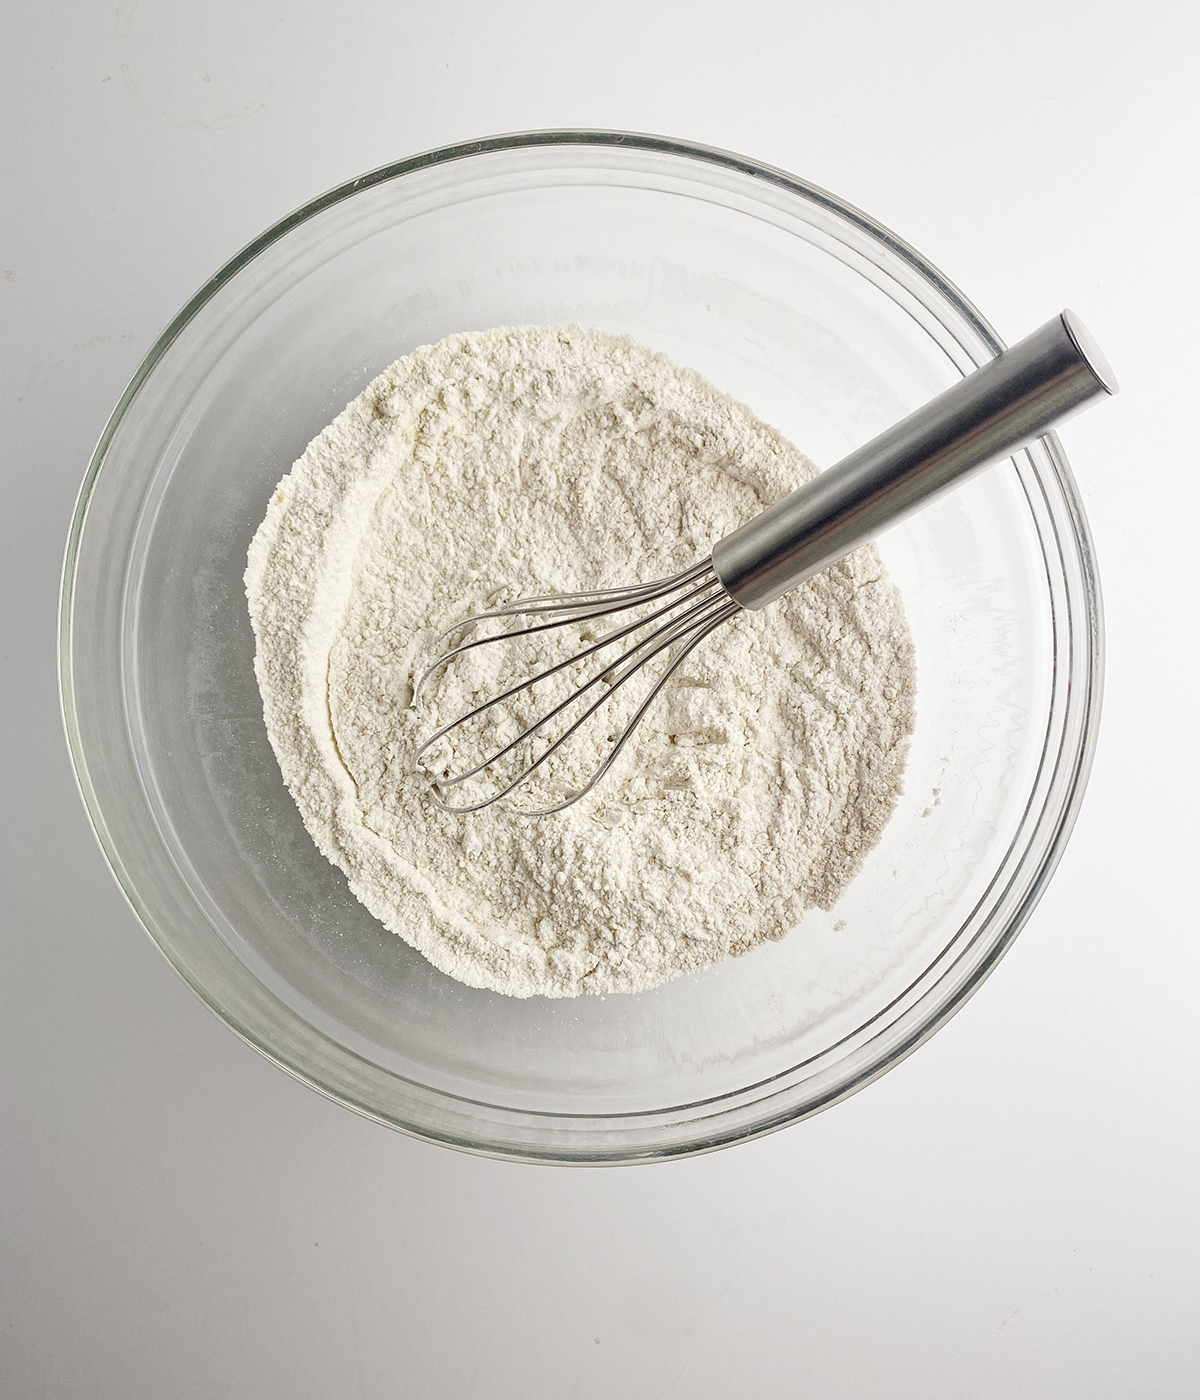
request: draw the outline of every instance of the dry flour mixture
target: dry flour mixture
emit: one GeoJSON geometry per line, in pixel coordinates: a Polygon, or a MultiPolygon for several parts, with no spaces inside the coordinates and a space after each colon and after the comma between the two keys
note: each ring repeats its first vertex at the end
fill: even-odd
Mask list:
{"type": "Polygon", "coordinates": [[[739,614],[694,651],[639,729],[612,773],[585,800],[555,815],[528,818],[497,806],[467,817],[439,813],[411,759],[424,731],[411,705],[412,685],[434,635],[466,612],[536,593],[608,586],[670,575],[705,557],[718,539],[814,474],[814,466],[775,431],[701,379],[625,338],[560,326],[460,334],[398,360],[316,438],[277,489],[251,547],[246,580],[267,728],[285,780],[320,851],[341,868],[364,906],[446,973],[468,984],[518,996],[638,991],[781,937],[809,906],[831,907],[881,833],[900,790],[914,706],[914,658],[900,600],[873,547],[862,549],[761,612],[739,614]]]}

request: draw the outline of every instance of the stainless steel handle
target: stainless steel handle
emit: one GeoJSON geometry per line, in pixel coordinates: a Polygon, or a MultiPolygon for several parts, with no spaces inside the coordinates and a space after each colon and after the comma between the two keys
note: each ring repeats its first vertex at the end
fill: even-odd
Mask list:
{"type": "Polygon", "coordinates": [[[1100,396],[1117,393],[1117,382],[1103,354],[1074,314],[1068,310],[720,541],[713,550],[713,566],[727,592],[746,609],[759,609],[989,463],[1002,459],[1100,396]]]}

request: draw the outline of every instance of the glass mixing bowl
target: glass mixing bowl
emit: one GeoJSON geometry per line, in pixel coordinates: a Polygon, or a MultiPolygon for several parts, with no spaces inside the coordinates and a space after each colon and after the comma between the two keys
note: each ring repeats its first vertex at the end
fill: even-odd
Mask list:
{"type": "Polygon", "coordinates": [[[628,334],[705,375],[826,466],[1000,351],[1002,343],[963,296],[896,236],[833,197],[786,174],[719,151],[619,133],[523,134],[450,147],[389,166],[324,195],[270,229],[212,278],[160,337],[118,404],[90,464],[70,531],[61,600],[60,667],[66,731],[83,798],[112,870],[148,933],[198,995],[243,1038],[303,1081],[371,1117],[427,1139],[501,1157],[579,1163],[643,1161],[717,1148],[804,1118],[861,1088],[922,1043],[979,985],[1027,919],[1063,849],[1089,772],[1101,688],[1101,615],[1090,538],[1068,466],[1052,434],[887,534],[880,547],[906,601],[918,662],[918,715],[904,795],[881,841],[833,911],[811,910],[783,941],[643,994],[519,1001],[454,983],[372,919],[314,847],[284,786],[264,729],[242,582],[248,544],[276,483],[319,430],[391,360],[451,332],[513,324],[573,322],[628,334]]]}

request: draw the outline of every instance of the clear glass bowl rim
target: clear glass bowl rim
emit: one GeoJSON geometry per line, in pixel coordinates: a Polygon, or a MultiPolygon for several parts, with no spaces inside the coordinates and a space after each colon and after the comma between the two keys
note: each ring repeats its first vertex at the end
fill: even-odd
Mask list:
{"type": "Polygon", "coordinates": [[[776,167],[723,149],[659,135],[590,129],[554,129],[501,134],[438,147],[380,167],[333,188],[298,207],[242,248],[196,292],[158,337],[127,385],[98,440],[75,503],[64,555],[58,617],[58,683],[64,729],[77,786],[94,833],[119,888],[150,939],[202,1001],[242,1039],[296,1079],[359,1114],[416,1137],[488,1157],[565,1165],[615,1165],[695,1155],[773,1132],[850,1097],[913,1052],[953,1016],[986,979],[1025,924],[1057,866],[1078,815],[1094,755],[1103,687],[1103,608],[1090,531],[1069,464],[1054,432],[1040,440],[1062,495],[1083,584],[1083,608],[1069,619],[1085,654],[1081,692],[1076,698],[1077,742],[1057,824],[1045,836],[1042,856],[1018,907],[965,982],[940,1001],[933,996],[942,978],[921,997],[921,1006],[933,1001],[899,1045],[825,1094],[758,1121],[656,1150],[568,1150],[476,1142],[396,1118],[350,1097],[279,1055],[252,1030],[235,1019],[190,972],[126,875],[88,772],[72,687],[72,619],[77,560],[89,506],[108,448],[140,389],[180,333],[207,302],[268,247],[325,210],[372,187],[433,166],[485,154],[530,148],[589,147],[633,150],[692,160],[738,173],[798,196],[857,228],[907,267],[951,306],[993,356],[1007,346],[973,304],[936,267],[884,225],[824,189],[776,167]]]}

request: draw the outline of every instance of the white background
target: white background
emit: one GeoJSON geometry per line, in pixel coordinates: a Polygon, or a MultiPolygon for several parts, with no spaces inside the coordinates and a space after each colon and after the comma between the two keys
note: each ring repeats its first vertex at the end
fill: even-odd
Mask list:
{"type": "Polygon", "coordinates": [[[0,944],[0,1393],[13,1400],[204,1397],[632,1397],[1194,1398],[1200,1391],[1200,1035],[1197,921],[1197,387],[1200,9],[1190,0],[975,0],[805,0],[432,3],[428,0],[44,0],[7,9],[0,75],[2,496],[3,875],[0,944]],[[257,1057],[197,1002],[147,940],[108,874],[77,799],[61,733],[54,670],[55,604],[62,549],[76,489],[107,414],[159,330],[209,274],[271,222],[330,185],[424,148],[485,134],[553,125],[614,127],[677,135],[751,154],[827,187],[890,226],[938,265],[1012,341],[1069,304],[1089,325],[1122,378],[1123,394],[1062,431],[1094,529],[1108,614],[1108,681],[1099,752],[1080,822],[1057,877],[1014,949],[966,1010],[913,1057],[853,1100],[770,1139],[654,1169],[566,1170],[491,1163],[405,1139],[327,1102],[257,1057]]]}

